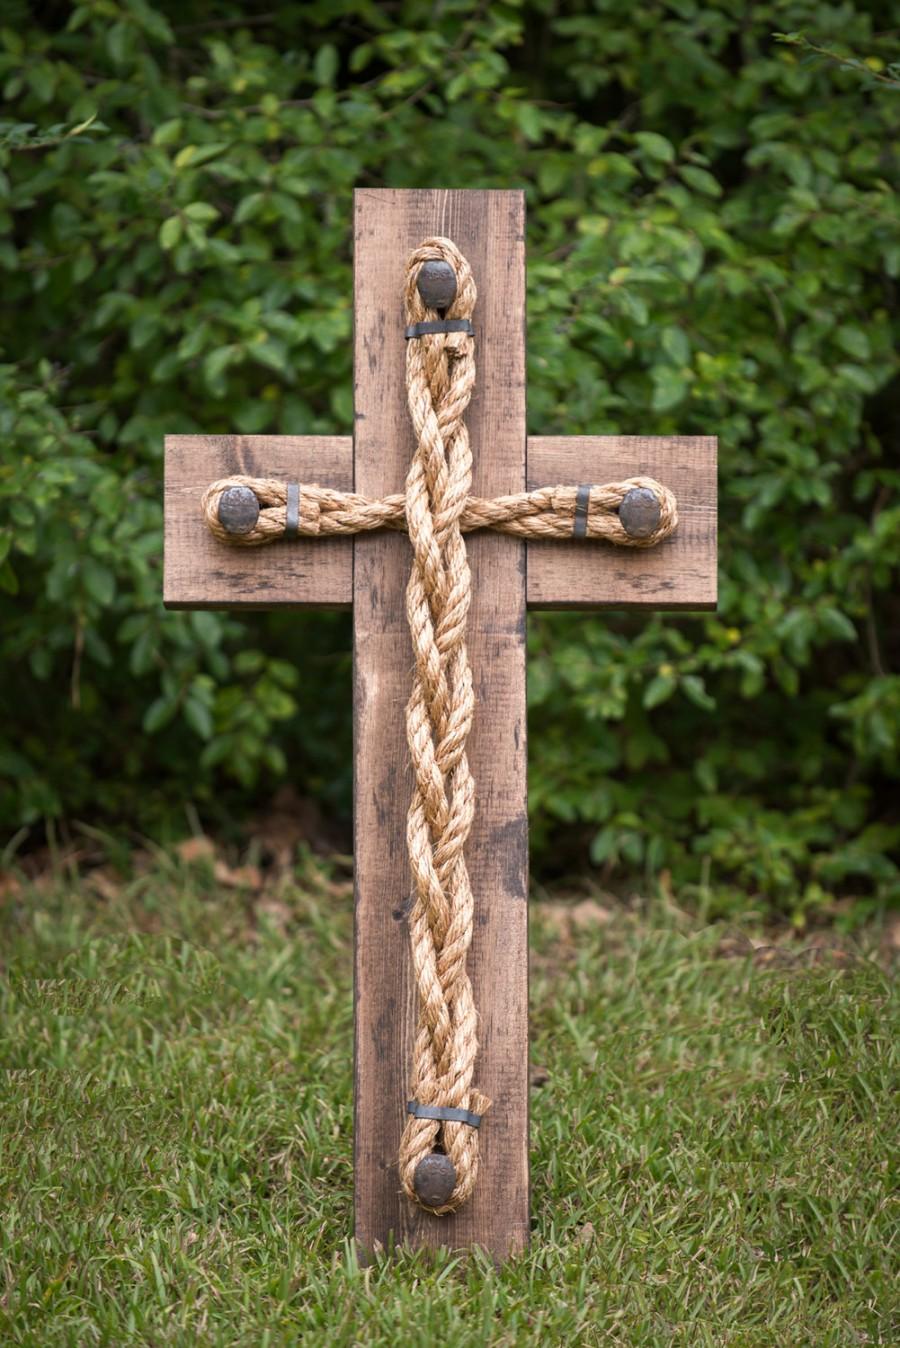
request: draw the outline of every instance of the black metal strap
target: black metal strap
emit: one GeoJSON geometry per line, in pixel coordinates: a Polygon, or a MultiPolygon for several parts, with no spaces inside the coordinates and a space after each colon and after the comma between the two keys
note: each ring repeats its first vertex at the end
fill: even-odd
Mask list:
{"type": "Polygon", "coordinates": [[[588,514],[592,484],[580,484],[577,491],[573,527],[573,538],[583,540],[587,535],[588,514]]]}
{"type": "Polygon", "coordinates": [[[286,507],[285,537],[292,538],[297,536],[299,529],[300,488],[298,483],[291,483],[287,484],[286,507]]]}
{"type": "Polygon", "coordinates": [[[450,1121],[464,1123],[474,1128],[479,1128],[482,1116],[461,1108],[425,1105],[413,1100],[407,1103],[407,1112],[415,1117],[443,1121],[450,1121]]]}
{"type": "Polygon", "coordinates": [[[470,335],[474,335],[474,330],[470,319],[443,319],[439,320],[424,321],[407,327],[405,331],[406,340],[432,334],[461,332],[470,335]]]}

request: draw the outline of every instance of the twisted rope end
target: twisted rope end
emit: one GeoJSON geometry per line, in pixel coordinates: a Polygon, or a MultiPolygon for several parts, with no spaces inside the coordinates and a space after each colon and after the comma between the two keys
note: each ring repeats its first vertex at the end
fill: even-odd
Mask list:
{"type": "MultiPolygon", "coordinates": [[[[408,1199],[436,1215],[445,1215],[459,1209],[473,1193],[478,1178],[479,1160],[477,1130],[467,1123],[447,1121],[443,1122],[417,1117],[408,1119],[401,1144],[400,1163],[401,1186],[408,1199]]],[[[469,1110],[482,1117],[490,1108],[491,1100],[474,1087],[468,1090],[469,1110]]]]}

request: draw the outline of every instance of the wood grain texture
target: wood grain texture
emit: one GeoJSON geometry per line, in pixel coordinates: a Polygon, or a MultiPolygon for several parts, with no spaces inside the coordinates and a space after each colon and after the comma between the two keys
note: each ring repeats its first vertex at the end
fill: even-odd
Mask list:
{"type": "Polygon", "coordinates": [[[714,609],[717,595],[717,516],[716,439],[712,437],[579,436],[530,438],[528,444],[528,489],[552,483],[601,483],[641,475],[652,476],[670,488],[677,497],[679,523],[674,535],[651,549],[637,549],[575,542],[535,541],[528,543],[528,603],[531,608],[593,608],[714,609]]]}
{"type": "Polygon", "coordinates": [[[230,547],[216,541],[206,527],[199,508],[203,491],[210,482],[234,474],[318,483],[349,491],[352,486],[352,440],[348,437],[227,436],[175,435],[165,437],[164,604],[170,608],[267,608],[290,604],[320,607],[348,606],[351,596],[352,542],[341,539],[278,542],[261,548],[230,547]]]}
{"type": "MultiPolygon", "coordinates": [[[[475,1195],[457,1214],[438,1218],[409,1203],[399,1188],[397,1154],[408,1090],[417,1005],[405,917],[411,886],[405,839],[406,814],[412,788],[403,716],[411,685],[412,655],[403,602],[411,555],[406,538],[384,534],[357,538],[354,551],[355,858],[356,866],[356,1053],[355,1196],[357,1237],[364,1252],[392,1242],[414,1245],[482,1246],[501,1258],[525,1246],[529,1229],[528,1128],[527,838],[525,712],[525,547],[516,539],[485,535],[468,540],[474,591],[467,638],[478,706],[468,751],[477,789],[476,821],[465,850],[477,903],[469,967],[480,1019],[477,1083],[494,1101],[480,1131],[481,1169],[475,1195]]],[[[478,385],[467,415],[475,456],[474,492],[487,495],[523,490],[525,482],[524,203],[519,192],[359,190],[355,199],[355,490],[374,496],[402,490],[414,443],[405,398],[402,290],[406,257],[428,235],[446,235],[456,242],[472,266],[479,292],[475,315],[478,385]]]]}
{"type": "MultiPolygon", "coordinates": [[[[717,574],[716,496],[716,440],[712,437],[528,437],[528,488],[559,483],[603,482],[644,473],[670,485],[678,498],[680,525],[673,537],[651,551],[618,549],[603,544],[527,542],[527,600],[529,608],[601,608],[630,607],[707,609],[715,607],[717,574]]],[[[313,482],[347,491],[352,483],[352,441],[349,437],[171,436],[166,439],[165,603],[170,607],[274,607],[282,605],[349,607],[352,601],[352,541],[342,539],[297,541],[251,550],[227,547],[212,540],[200,517],[199,502],[207,483],[234,473],[313,482]]]]}

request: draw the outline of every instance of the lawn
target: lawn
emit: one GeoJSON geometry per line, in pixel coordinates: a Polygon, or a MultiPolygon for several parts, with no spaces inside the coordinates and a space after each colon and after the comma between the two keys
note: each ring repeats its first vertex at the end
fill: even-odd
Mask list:
{"type": "Polygon", "coordinates": [[[495,1345],[850,1345],[898,1342],[892,1168],[897,1151],[895,1001],[877,930],[820,950],[788,936],[754,950],[760,932],[700,924],[662,898],[638,909],[534,903],[532,911],[533,1236],[531,1250],[498,1270],[482,1255],[396,1256],[362,1268],[351,1241],[352,902],[345,874],[307,861],[296,876],[259,886],[259,876],[220,870],[217,883],[204,856],[192,864],[158,855],[122,882],[105,869],[80,878],[61,869],[38,884],[3,889],[2,1056],[7,1085],[0,1108],[2,1247],[0,1254],[0,1339],[5,1344],[160,1344],[495,1345]]]}

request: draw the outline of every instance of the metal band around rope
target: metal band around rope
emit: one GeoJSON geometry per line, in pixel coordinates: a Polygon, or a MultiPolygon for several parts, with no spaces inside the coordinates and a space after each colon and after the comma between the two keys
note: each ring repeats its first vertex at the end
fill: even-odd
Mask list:
{"type": "Polygon", "coordinates": [[[470,335],[474,335],[474,329],[469,319],[446,319],[419,322],[406,328],[405,333],[405,340],[431,334],[461,332],[470,335]]]}
{"type": "Polygon", "coordinates": [[[296,482],[287,484],[286,501],[285,536],[289,538],[296,537],[299,530],[300,487],[296,482]]]}
{"type": "Polygon", "coordinates": [[[592,484],[580,484],[577,491],[573,527],[573,537],[580,540],[586,538],[587,532],[588,516],[592,484]]]}
{"type": "Polygon", "coordinates": [[[482,1115],[460,1108],[441,1106],[424,1105],[416,1101],[409,1101],[407,1105],[407,1112],[419,1118],[464,1123],[473,1128],[478,1128],[482,1119],[482,1115]]]}

